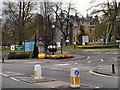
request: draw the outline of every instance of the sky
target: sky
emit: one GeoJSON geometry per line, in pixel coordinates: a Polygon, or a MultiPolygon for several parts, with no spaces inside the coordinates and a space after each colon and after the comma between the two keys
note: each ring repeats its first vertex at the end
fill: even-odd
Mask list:
{"type": "MultiPolygon", "coordinates": [[[[65,3],[69,2],[74,3],[74,5],[76,8],[79,14],[85,17],[86,17],[87,13],[90,14],[90,11],[85,11],[92,6],[94,4],[96,4],[96,2],[91,4],[90,2],[93,0],[49,0],[48,1],[56,2],[59,1],[65,2],[63,3],[67,2],[65,3]]],[[[0,12],[1,14],[2,3],[1,5],[2,1],[12,1],[13,2],[17,0],[0,0],[0,12]]],[[[100,2],[103,1],[101,2],[106,1],[106,0],[95,0],[94,1],[100,2]]],[[[39,2],[40,1],[44,1],[42,0],[34,0],[39,2]]],[[[112,1],[110,0],[108,0],[108,1],[112,1]]],[[[120,0],[116,0],[119,1],[120,1],[120,0]]]]}
{"type": "MultiPolygon", "coordinates": [[[[86,16],[87,13],[86,8],[87,10],[90,6],[90,3],[88,3],[92,0],[63,0],[61,1],[68,3],[66,2],[70,2],[74,3],[74,5],[78,11],[81,15],[86,16]]],[[[0,0],[0,11],[1,13],[2,5],[2,3],[1,5],[2,1],[15,1],[13,0],[0,0]]],[[[54,2],[59,1],[61,0],[52,0],[54,2]]]]}

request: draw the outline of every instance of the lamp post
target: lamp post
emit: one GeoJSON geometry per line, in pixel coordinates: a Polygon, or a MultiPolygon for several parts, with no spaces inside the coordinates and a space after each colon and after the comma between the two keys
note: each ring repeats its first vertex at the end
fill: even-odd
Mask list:
{"type": "Polygon", "coordinates": [[[76,45],[75,38],[75,33],[74,36],[74,50],[75,48],[75,43],[76,45]]]}
{"type": "Polygon", "coordinates": [[[63,37],[61,37],[61,54],[63,54],[62,51],[62,47],[63,41],[63,37]]]}
{"type": "Polygon", "coordinates": [[[55,25],[52,25],[52,55],[54,55],[53,44],[53,31],[55,27],[55,25]]]}
{"type": "Polygon", "coordinates": [[[106,37],[106,46],[107,44],[108,38],[108,34],[109,26],[109,22],[105,24],[107,24],[107,26],[106,37]]]}

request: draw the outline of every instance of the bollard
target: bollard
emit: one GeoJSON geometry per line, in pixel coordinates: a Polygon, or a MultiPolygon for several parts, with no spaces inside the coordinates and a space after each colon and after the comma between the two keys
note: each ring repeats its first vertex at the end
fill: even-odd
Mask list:
{"type": "Polygon", "coordinates": [[[71,71],[71,80],[70,78],[71,82],[70,80],[71,84],[71,87],[74,88],[79,88],[80,86],[79,73],[79,69],[77,68],[72,68],[71,71]]]}
{"type": "Polygon", "coordinates": [[[114,75],[115,71],[114,64],[112,64],[112,72],[114,75]]]}
{"type": "Polygon", "coordinates": [[[2,58],[2,63],[4,63],[4,58],[2,58]]]}
{"type": "Polygon", "coordinates": [[[38,64],[34,66],[34,79],[41,79],[42,78],[41,73],[41,66],[38,64]]]}

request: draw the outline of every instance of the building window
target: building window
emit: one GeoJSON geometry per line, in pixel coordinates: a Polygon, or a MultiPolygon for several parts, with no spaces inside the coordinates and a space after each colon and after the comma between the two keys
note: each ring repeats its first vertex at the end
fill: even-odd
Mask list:
{"type": "Polygon", "coordinates": [[[91,34],[91,30],[90,28],[90,32],[91,34]]]}

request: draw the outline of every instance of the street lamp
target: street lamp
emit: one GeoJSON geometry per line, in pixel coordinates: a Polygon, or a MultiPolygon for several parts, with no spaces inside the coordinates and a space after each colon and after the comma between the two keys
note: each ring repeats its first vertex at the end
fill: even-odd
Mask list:
{"type": "Polygon", "coordinates": [[[62,53],[62,47],[63,41],[63,37],[61,37],[61,55],[62,53]]]}
{"type": "Polygon", "coordinates": [[[52,55],[54,55],[53,44],[53,30],[55,29],[55,25],[53,23],[52,28],[52,55]]]}
{"type": "Polygon", "coordinates": [[[74,36],[74,50],[75,48],[75,43],[76,45],[75,38],[75,33],[74,36]]]}

